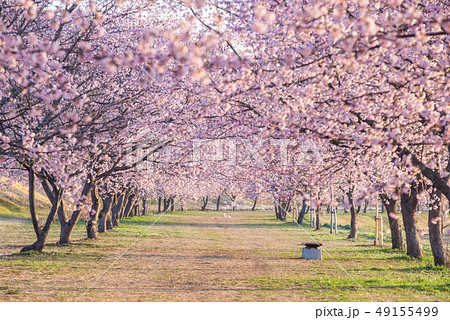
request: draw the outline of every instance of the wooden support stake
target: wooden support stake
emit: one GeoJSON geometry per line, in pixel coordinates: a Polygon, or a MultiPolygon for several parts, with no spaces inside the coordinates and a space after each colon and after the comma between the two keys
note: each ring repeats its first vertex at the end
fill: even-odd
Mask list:
{"type": "Polygon", "coordinates": [[[333,209],[331,209],[330,218],[330,234],[333,234],[333,209]]]}
{"type": "Polygon", "coordinates": [[[383,246],[383,220],[381,215],[379,218],[379,245],[382,246],[383,246]]]}
{"type": "Polygon", "coordinates": [[[375,207],[375,241],[374,245],[377,246],[378,244],[379,236],[379,232],[378,227],[379,229],[378,218],[378,203],[376,200],[375,207]]]}
{"type": "Polygon", "coordinates": [[[338,234],[338,230],[337,217],[337,210],[338,209],[334,210],[334,216],[335,230],[335,234],[338,234]]]}
{"type": "Polygon", "coordinates": [[[383,246],[383,221],[382,216],[379,215],[378,206],[378,201],[376,201],[375,206],[375,246],[383,246]]]}

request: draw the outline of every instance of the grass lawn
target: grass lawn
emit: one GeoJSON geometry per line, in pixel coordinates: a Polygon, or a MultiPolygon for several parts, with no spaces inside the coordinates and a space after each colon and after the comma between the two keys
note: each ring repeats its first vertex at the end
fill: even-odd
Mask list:
{"type": "MultiPolygon", "coordinates": [[[[422,261],[410,260],[404,252],[389,249],[389,235],[385,235],[385,248],[373,247],[374,231],[373,214],[361,214],[359,221],[359,238],[355,241],[347,239],[350,215],[339,213],[338,222],[342,227],[337,235],[330,235],[328,227],[316,232],[309,227],[308,216],[302,228],[292,223],[275,221],[273,212],[227,212],[232,218],[223,218],[223,212],[184,212],[166,213],[152,227],[151,224],[159,217],[155,214],[123,220],[120,227],[92,241],[85,239],[84,223],[80,222],[73,235],[74,244],[67,247],[56,246],[59,226],[57,220],[53,226],[48,246],[43,253],[17,254],[21,247],[34,241],[33,229],[27,214],[0,208],[0,297],[0,301],[118,301],[372,301],[450,301],[450,272],[446,269],[434,267],[428,242],[423,240],[425,256],[422,261]],[[323,242],[323,260],[319,261],[301,259],[301,242],[312,240],[323,242]]],[[[421,225],[426,226],[426,214],[421,214],[419,220],[421,225]]],[[[328,222],[329,217],[322,217],[322,223],[328,222]]]]}

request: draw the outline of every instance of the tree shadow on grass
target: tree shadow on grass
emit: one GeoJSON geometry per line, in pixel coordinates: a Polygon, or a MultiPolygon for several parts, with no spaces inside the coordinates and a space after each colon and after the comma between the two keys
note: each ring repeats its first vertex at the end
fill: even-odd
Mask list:
{"type": "Polygon", "coordinates": [[[444,266],[436,266],[429,264],[424,266],[419,266],[407,268],[395,269],[395,271],[406,272],[414,272],[433,271],[441,271],[448,272],[449,270],[444,266]]]}
{"type": "Polygon", "coordinates": [[[0,221],[7,222],[16,222],[26,224],[30,223],[31,225],[31,221],[30,217],[26,216],[18,216],[10,214],[0,214],[0,221]]]}
{"type": "MultiPolygon", "coordinates": [[[[236,229],[245,228],[275,228],[279,229],[280,228],[285,229],[298,228],[297,224],[276,223],[264,224],[249,224],[227,223],[220,223],[222,222],[214,223],[188,223],[166,222],[161,222],[157,221],[159,222],[154,223],[154,226],[180,227],[218,228],[238,228],[236,229]]],[[[150,225],[154,222],[150,221],[126,220],[120,222],[127,225],[150,225]]]]}

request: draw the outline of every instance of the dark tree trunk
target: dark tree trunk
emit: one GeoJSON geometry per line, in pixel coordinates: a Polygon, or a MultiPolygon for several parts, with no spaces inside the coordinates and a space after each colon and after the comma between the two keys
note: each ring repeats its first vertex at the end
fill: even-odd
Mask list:
{"type": "Polygon", "coordinates": [[[206,198],[202,198],[203,206],[202,204],[201,210],[204,211],[205,211],[207,206],[208,200],[208,195],[206,198]]]}
{"type": "Polygon", "coordinates": [[[410,191],[407,195],[406,193],[401,194],[401,201],[402,215],[405,232],[406,236],[407,254],[414,258],[420,259],[423,255],[423,251],[417,225],[416,212],[418,203],[417,196],[418,192],[416,182],[411,187],[410,191]]]}
{"type": "Polygon", "coordinates": [[[221,197],[219,194],[216,206],[216,211],[219,211],[220,205],[220,201],[221,197]]]}
{"type": "Polygon", "coordinates": [[[29,209],[35,233],[38,237],[39,239],[40,231],[39,218],[38,218],[35,206],[35,175],[34,170],[32,166],[31,165],[28,169],[28,197],[29,209]]]}
{"type": "Polygon", "coordinates": [[[131,213],[134,208],[135,203],[135,199],[136,195],[134,194],[130,194],[130,196],[128,197],[126,205],[124,210],[123,217],[128,218],[130,217],[131,213]]]}
{"type": "Polygon", "coordinates": [[[356,210],[353,197],[353,193],[354,187],[352,187],[347,193],[348,200],[350,205],[351,221],[351,230],[349,235],[348,238],[353,239],[357,239],[357,218],[361,208],[361,206],[359,206],[356,210]]]}
{"type": "Polygon", "coordinates": [[[139,197],[136,197],[135,201],[134,202],[134,206],[131,217],[139,216],[140,214],[140,201],[139,197]]]}
{"type": "Polygon", "coordinates": [[[98,231],[101,233],[105,232],[110,229],[107,228],[108,220],[109,219],[110,220],[112,209],[113,206],[116,199],[116,195],[112,195],[108,194],[103,200],[103,207],[99,214],[98,225],[98,231]]]}
{"type": "Polygon", "coordinates": [[[173,212],[174,212],[174,197],[171,197],[169,198],[170,202],[170,211],[173,212]]]}
{"type": "Polygon", "coordinates": [[[300,211],[298,216],[297,223],[301,225],[303,222],[304,217],[306,214],[307,204],[306,206],[306,201],[305,198],[302,202],[302,207],[300,211]]]}
{"type": "Polygon", "coordinates": [[[97,237],[97,226],[98,218],[100,210],[100,201],[98,191],[98,189],[95,185],[91,190],[91,196],[92,202],[91,211],[89,214],[89,218],[86,223],[87,237],[87,238],[92,239],[98,238],[97,237]]]}
{"type": "Polygon", "coordinates": [[[135,216],[136,210],[136,202],[134,198],[133,197],[132,205],[131,203],[131,208],[128,213],[127,218],[131,218],[131,217],[135,216]]]}
{"type": "MultiPolygon", "coordinates": [[[[64,206],[61,204],[58,211],[58,216],[59,216],[61,228],[59,245],[66,245],[70,243],[72,233],[81,216],[83,204],[79,204],[76,208],[72,213],[71,217],[67,221],[64,210],[64,206]]],[[[83,188],[82,194],[81,198],[86,199],[91,191],[93,184],[92,178],[90,175],[83,188]]]]}
{"type": "Polygon", "coordinates": [[[170,197],[168,199],[164,198],[164,205],[163,212],[165,213],[169,210],[171,202],[170,197]]]}
{"type": "Polygon", "coordinates": [[[143,196],[142,202],[143,212],[142,210],[142,215],[146,215],[148,210],[148,204],[147,197],[145,196],[143,196]]]}
{"type": "MultiPolygon", "coordinates": [[[[28,169],[29,189],[28,187],[29,207],[30,213],[33,225],[37,239],[33,244],[26,246],[21,249],[21,252],[36,251],[42,251],[46,244],[50,227],[53,222],[60,204],[61,203],[62,191],[58,189],[53,184],[53,194],[49,198],[52,204],[51,209],[45,223],[43,227],[40,226],[39,219],[36,212],[35,205],[35,176],[32,165],[28,169]]],[[[43,184],[47,183],[44,179],[43,184]]]]}
{"type": "Polygon", "coordinates": [[[316,230],[320,230],[321,229],[320,218],[320,214],[321,210],[319,207],[316,211],[316,220],[315,218],[316,226],[316,230]]]}
{"type": "Polygon", "coordinates": [[[276,218],[277,220],[281,220],[281,218],[279,214],[279,206],[276,202],[274,206],[276,218]]]}
{"type": "Polygon", "coordinates": [[[448,251],[444,243],[442,232],[442,217],[441,213],[442,209],[442,199],[443,197],[440,191],[433,187],[431,195],[428,223],[429,231],[429,238],[434,260],[435,266],[443,266],[450,267],[450,256],[448,251]]]}
{"type": "Polygon", "coordinates": [[[368,203],[369,203],[368,200],[364,200],[364,206],[363,213],[367,213],[368,203]]]}
{"type": "Polygon", "coordinates": [[[139,199],[136,200],[137,203],[135,203],[132,213],[132,217],[140,215],[139,214],[139,203],[138,201],[139,199]]]}
{"type": "Polygon", "coordinates": [[[120,225],[121,213],[123,209],[126,195],[126,191],[125,193],[122,193],[118,198],[117,202],[113,205],[112,210],[111,217],[112,215],[112,225],[113,227],[117,227],[120,225]]]}
{"type": "Polygon", "coordinates": [[[398,200],[390,198],[385,194],[379,194],[382,201],[382,205],[386,208],[391,234],[392,244],[392,249],[396,249],[403,250],[404,246],[401,226],[398,217],[397,206],[398,200]]]}
{"type": "Polygon", "coordinates": [[[64,222],[61,224],[60,222],[60,229],[61,227],[60,235],[60,239],[58,243],[60,245],[66,245],[70,243],[71,239],[71,233],[68,222],[64,222]]]}
{"type": "Polygon", "coordinates": [[[254,211],[255,211],[257,202],[258,197],[257,199],[257,196],[254,200],[253,206],[251,210],[254,211]]]}
{"type": "Polygon", "coordinates": [[[356,212],[354,207],[351,207],[351,231],[348,237],[349,238],[356,239],[357,237],[357,217],[356,212]]]}
{"type": "Polygon", "coordinates": [[[280,200],[275,206],[275,210],[277,220],[286,221],[287,213],[289,209],[290,204],[290,200],[280,200]]]}
{"type": "Polygon", "coordinates": [[[287,212],[289,211],[290,204],[290,200],[286,200],[281,203],[281,219],[282,221],[286,221],[287,216],[287,212]]]}
{"type": "Polygon", "coordinates": [[[113,230],[114,226],[112,218],[112,215],[111,214],[107,216],[106,221],[106,230],[113,230]]]}
{"type": "Polygon", "coordinates": [[[161,212],[162,197],[158,197],[158,214],[162,213],[161,212]]]}
{"type": "Polygon", "coordinates": [[[129,190],[127,190],[124,195],[123,200],[121,205],[120,210],[118,214],[118,221],[122,220],[125,216],[126,218],[126,209],[129,202],[129,199],[131,195],[131,191],[129,190]]]}

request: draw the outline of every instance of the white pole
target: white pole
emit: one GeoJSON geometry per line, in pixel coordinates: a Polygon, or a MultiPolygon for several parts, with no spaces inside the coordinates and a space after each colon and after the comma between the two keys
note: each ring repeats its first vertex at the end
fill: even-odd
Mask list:
{"type": "Polygon", "coordinates": [[[380,217],[380,239],[379,243],[380,241],[380,246],[383,246],[383,219],[381,215],[380,217]]]}
{"type": "Polygon", "coordinates": [[[334,216],[335,230],[335,234],[338,234],[338,230],[337,219],[337,209],[335,209],[334,212],[334,216]]]}
{"type": "Polygon", "coordinates": [[[378,203],[379,202],[375,201],[375,246],[377,246],[379,241],[379,232],[378,227],[379,229],[379,225],[378,218],[379,220],[378,213],[378,203]]]}
{"type": "Polygon", "coordinates": [[[330,218],[330,234],[334,233],[333,232],[333,216],[334,212],[332,211],[334,211],[331,207],[330,218]]]}

